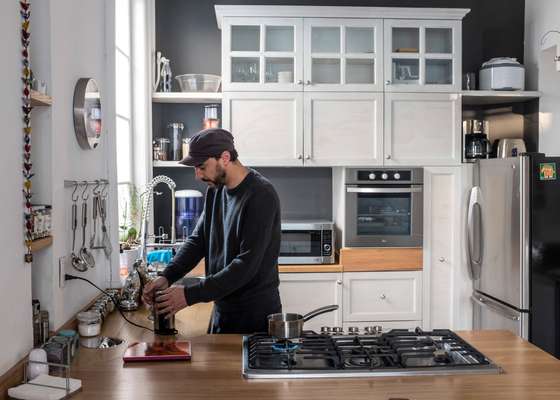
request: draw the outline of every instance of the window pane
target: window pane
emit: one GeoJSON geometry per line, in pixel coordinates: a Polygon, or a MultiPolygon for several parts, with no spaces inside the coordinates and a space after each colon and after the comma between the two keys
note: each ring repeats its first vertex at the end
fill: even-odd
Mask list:
{"type": "Polygon", "coordinates": [[[293,58],[266,58],[266,63],[265,82],[289,83],[293,83],[293,67],[294,63],[293,58]]]}
{"type": "Polygon", "coordinates": [[[346,83],[367,84],[374,84],[374,59],[346,59],[346,83]]]}
{"type": "Polygon", "coordinates": [[[419,53],[419,28],[392,28],[392,36],[393,52],[398,52],[419,53]]]}
{"type": "Polygon", "coordinates": [[[426,84],[452,84],[452,60],[438,60],[426,59],[426,84]]]}
{"type": "Polygon", "coordinates": [[[324,83],[340,84],[340,59],[334,59],[314,58],[312,61],[312,82],[317,84],[324,83]]]}
{"type": "Polygon", "coordinates": [[[346,30],[346,53],[374,53],[374,28],[352,27],[347,27],[346,30]]]}
{"type": "Polygon", "coordinates": [[[290,52],[294,51],[294,28],[291,26],[266,26],[266,44],[265,51],[281,51],[290,52]]]}
{"type": "Polygon", "coordinates": [[[259,82],[259,58],[253,58],[233,57],[231,63],[231,82],[259,82]]]}
{"type": "Polygon", "coordinates": [[[131,82],[130,59],[117,50],[116,53],[116,75],[115,79],[116,87],[116,113],[126,118],[130,118],[131,100],[131,82]]]}
{"type": "Polygon", "coordinates": [[[419,84],[419,59],[393,59],[392,66],[392,84],[419,84]]]}
{"type": "Polygon", "coordinates": [[[126,55],[130,55],[130,4],[129,0],[115,0],[115,43],[118,48],[123,51],[126,55]]]}
{"type": "Polygon", "coordinates": [[[116,117],[116,131],[117,153],[117,170],[118,182],[128,182],[132,181],[132,155],[131,151],[132,145],[132,139],[131,134],[130,121],[120,117],[116,117]]]}
{"type": "Polygon", "coordinates": [[[340,27],[312,27],[312,37],[311,39],[312,43],[311,45],[313,53],[340,53],[340,27]]]}
{"type": "Polygon", "coordinates": [[[231,26],[231,51],[260,51],[260,26],[231,26]]]}
{"type": "Polygon", "coordinates": [[[452,29],[448,28],[426,28],[426,53],[443,53],[448,54],[452,53],[452,29]]]}

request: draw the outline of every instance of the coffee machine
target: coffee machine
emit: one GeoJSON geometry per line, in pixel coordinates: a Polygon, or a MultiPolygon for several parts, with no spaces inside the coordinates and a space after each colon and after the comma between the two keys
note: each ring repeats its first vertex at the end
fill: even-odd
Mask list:
{"type": "Polygon", "coordinates": [[[486,132],[486,121],[474,119],[463,120],[464,155],[464,162],[476,162],[476,160],[481,159],[488,158],[489,150],[489,141],[486,132]]]}

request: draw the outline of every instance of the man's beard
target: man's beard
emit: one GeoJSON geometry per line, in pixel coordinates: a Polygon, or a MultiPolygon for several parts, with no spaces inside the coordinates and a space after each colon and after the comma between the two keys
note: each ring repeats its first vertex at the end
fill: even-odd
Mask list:
{"type": "Polygon", "coordinates": [[[219,166],[217,166],[216,169],[216,177],[213,179],[202,179],[204,182],[212,186],[218,186],[225,185],[226,179],[226,174],[224,170],[219,166]]]}

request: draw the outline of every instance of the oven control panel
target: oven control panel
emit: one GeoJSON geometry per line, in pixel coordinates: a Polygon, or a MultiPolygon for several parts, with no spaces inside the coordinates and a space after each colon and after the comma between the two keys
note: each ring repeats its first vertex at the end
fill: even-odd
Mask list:
{"type": "Polygon", "coordinates": [[[412,170],[358,170],[357,173],[357,180],[363,182],[374,182],[372,181],[381,182],[387,181],[390,182],[397,182],[401,181],[406,183],[411,182],[412,178],[412,170]]]}

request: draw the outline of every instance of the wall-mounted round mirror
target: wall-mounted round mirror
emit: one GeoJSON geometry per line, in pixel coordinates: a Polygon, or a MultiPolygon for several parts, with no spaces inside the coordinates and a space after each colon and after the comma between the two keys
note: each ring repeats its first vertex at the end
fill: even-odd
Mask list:
{"type": "Polygon", "coordinates": [[[91,78],[80,78],[75,87],[73,103],[73,112],[75,133],[79,144],[82,149],[93,149],[97,147],[99,143],[102,130],[102,119],[100,94],[98,86],[95,80],[91,78]]]}

